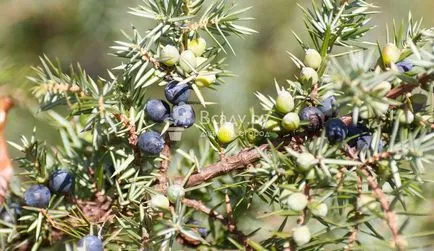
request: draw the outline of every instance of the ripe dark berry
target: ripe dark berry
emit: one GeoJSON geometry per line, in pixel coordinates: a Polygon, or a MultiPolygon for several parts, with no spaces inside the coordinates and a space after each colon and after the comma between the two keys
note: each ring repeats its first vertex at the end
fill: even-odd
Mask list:
{"type": "Polygon", "coordinates": [[[370,133],[368,128],[361,124],[356,124],[358,125],[351,125],[347,127],[348,131],[347,136],[347,138],[352,138],[348,141],[348,145],[352,147],[356,146],[358,138],[369,134],[370,133]]]}
{"type": "MultiPolygon", "coordinates": [[[[357,150],[362,151],[370,148],[371,147],[372,139],[373,139],[372,135],[364,135],[366,136],[359,137],[357,140],[357,150]]],[[[380,153],[383,149],[384,147],[384,143],[381,139],[378,145],[378,148],[377,148],[380,153]]]]}
{"type": "Polygon", "coordinates": [[[318,108],[322,111],[326,118],[331,118],[337,116],[338,112],[338,108],[337,106],[336,99],[334,96],[330,96],[322,101],[320,106],[318,108]]]}
{"type": "Polygon", "coordinates": [[[95,251],[103,251],[103,244],[101,240],[97,236],[91,235],[87,235],[80,239],[77,244],[78,250],[95,251]]]}
{"type": "Polygon", "coordinates": [[[411,71],[413,67],[413,64],[409,62],[404,60],[405,61],[398,62],[396,65],[399,71],[403,73],[411,71]]]}
{"type": "Polygon", "coordinates": [[[173,104],[176,105],[182,102],[187,102],[189,98],[192,89],[190,85],[186,83],[181,83],[180,85],[179,81],[173,80],[169,82],[165,88],[165,96],[168,101],[173,104]]]}
{"type": "Polygon", "coordinates": [[[46,208],[48,206],[51,196],[50,190],[45,186],[41,185],[33,185],[27,189],[24,194],[24,200],[26,205],[32,207],[42,208],[46,208]]]}
{"type": "Polygon", "coordinates": [[[20,207],[19,205],[15,203],[11,203],[8,207],[8,209],[4,208],[1,210],[0,215],[0,220],[1,220],[7,223],[13,224],[16,222],[17,216],[19,216],[21,213],[20,207]]]}
{"type": "Polygon", "coordinates": [[[322,111],[315,107],[305,107],[305,108],[301,110],[299,116],[302,121],[308,121],[309,123],[306,129],[310,132],[315,132],[320,130],[323,126],[325,119],[324,113],[322,111]]]}
{"type": "Polygon", "coordinates": [[[341,120],[336,118],[336,119],[329,120],[326,125],[326,134],[328,139],[331,144],[336,144],[334,143],[342,142],[346,137],[348,133],[348,130],[346,126],[341,120]]]}
{"type": "Polygon", "coordinates": [[[69,193],[73,187],[74,181],[72,175],[68,172],[64,170],[58,170],[51,174],[49,182],[49,186],[50,188],[53,193],[69,193]]]}
{"type": "Polygon", "coordinates": [[[165,118],[166,120],[170,115],[170,107],[168,103],[162,100],[156,99],[150,99],[146,104],[145,111],[147,116],[153,121],[159,123],[164,122],[165,118]]]}
{"type": "Polygon", "coordinates": [[[192,219],[188,221],[187,224],[192,225],[195,227],[197,227],[197,231],[198,231],[202,238],[206,238],[206,237],[208,234],[208,230],[206,228],[202,227],[200,227],[201,224],[202,223],[197,220],[192,219]]]}
{"type": "Polygon", "coordinates": [[[140,150],[144,153],[150,155],[158,155],[163,150],[164,144],[165,143],[163,138],[160,134],[160,133],[152,131],[148,131],[150,132],[145,132],[140,135],[138,141],[138,145],[140,150]]]}
{"type": "Polygon", "coordinates": [[[195,120],[195,114],[193,109],[190,105],[186,104],[180,104],[182,105],[175,106],[173,107],[172,116],[174,126],[179,127],[189,128],[190,127],[194,124],[195,120]]]}

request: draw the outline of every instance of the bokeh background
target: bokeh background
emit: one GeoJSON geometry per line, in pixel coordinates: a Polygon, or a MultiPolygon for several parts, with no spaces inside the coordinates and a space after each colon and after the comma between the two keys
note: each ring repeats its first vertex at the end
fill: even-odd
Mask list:
{"type": "MultiPolygon", "coordinates": [[[[52,58],[57,58],[66,68],[69,64],[79,62],[91,76],[106,76],[106,69],[116,66],[120,61],[108,53],[114,40],[123,39],[120,30],[129,31],[132,23],[143,32],[150,24],[146,20],[127,14],[128,8],[137,5],[141,0],[0,0],[0,96],[17,88],[22,90],[23,98],[30,87],[26,77],[32,74],[31,67],[38,64],[39,56],[45,54],[52,58]]],[[[207,100],[219,103],[211,109],[211,113],[217,114],[223,111],[230,114],[246,113],[251,106],[258,107],[258,103],[253,94],[254,90],[270,94],[274,93],[274,79],[281,83],[295,74],[296,67],[292,64],[286,52],[288,50],[299,56],[303,54],[301,49],[291,34],[292,29],[303,38],[307,38],[302,20],[302,13],[295,3],[306,6],[310,5],[310,0],[238,0],[237,3],[242,6],[255,6],[249,13],[255,19],[248,24],[259,32],[245,40],[233,39],[237,55],[228,55],[229,68],[239,76],[231,79],[216,92],[206,91],[207,100]]],[[[374,16],[371,24],[377,26],[366,38],[370,41],[384,43],[386,22],[391,26],[393,19],[399,20],[406,19],[410,10],[415,18],[424,17],[424,26],[434,26],[434,0],[376,0],[376,4],[381,7],[382,13],[374,16]]],[[[38,137],[52,144],[57,142],[58,138],[49,124],[39,117],[35,103],[27,99],[11,112],[5,136],[11,141],[18,141],[21,135],[30,135],[34,127],[38,127],[38,137]]],[[[433,210],[433,199],[420,204],[422,210],[433,210]]],[[[426,218],[415,224],[430,226],[434,221],[434,216],[426,218]]],[[[157,88],[154,95],[162,95],[162,90],[157,88]]],[[[12,156],[16,157],[18,153],[11,149],[12,156]]],[[[428,198],[433,198],[432,193],[428,198]]]]}

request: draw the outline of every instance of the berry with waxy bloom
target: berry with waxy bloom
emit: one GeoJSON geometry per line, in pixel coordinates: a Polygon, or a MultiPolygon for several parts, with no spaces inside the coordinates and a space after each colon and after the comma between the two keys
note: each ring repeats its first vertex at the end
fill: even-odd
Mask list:
{"type": "Polygon", "coordinates": [[[299,128],[300,123],[300,119],[298,115],[296,113],[290,112],[291,113],[287,113],[283,118],[281,124],[284,129],[288,131],[294,131],[299,128]]]}
{"type": "Polygon", "coordinates": [[[307,67],[310,67],[314,69],[318,69],[320,67],[322,60],[322,58],[318,51],[314,49],[308,49],[305,54],[304,63],[307,67]]]}
{"type": "Polygon", "coordinates": [[[413,64],[408,61],[404,60],[402,61],[397,63],[396,65],[399,71],[403,73],[405,73],[411,71],[414,66],[413,65],[413,64]]]}
{"type": "Polygon", "coordinates": [[[175,203],[179,200],[181,200],[183,199],[185,195],[185,192],[184,187],[178,184],[173,184],[167,188],[167,196],[170,202],[175,203]]]}
{"type": "Polygon", "coordinates": [[[383,62],[385,65],[389,65],[393,63],[395,63],[399,60],[401,53],[400,49],[394,44],[390,43],[389,42],[382,50],[382,56],[383,62]]]}
{"type": "Polygon", "coordinates": [[[348,130],[347,138],[352,138],[347,142],[349,146],[353,147],[356,146],[357,142],[358,139],[363,136],[369,135],[369,133],[370,133],[368,128],[362,124],[358,123],[360,124],[355,125],[351,124],[352,125],[347,126],[347,132],[348,130]]]}
{"type": "Polygon", "coordinates": [[[294,211],[301,211],[306,207],[308,203],[308,199],[306,195],[302,193],[298,192],[294,193],[293,193],[288,197],[287,202],[289,208],[294,211]]]}
{"type": "Polygon", "coordinates": [[[74,180],[73,177],[68,171],[64,170],[58,170],[56,171],[50,175],[49,184],[50,190],[55,193],[64,193],[62,194],[69,193],[72,189],[74,184],[74,180]]]}
{"type": "Polygon", "coordinates": [[[303,225],[303,226],[293,228],[293,237],[292,235],[294,242],[298,245],[296,246],[301,246],[307,244],[311,239],[311,234],[309,229],[307,226],[303,225]]]}
{"type": "Polygon", "coordinates": [[[307,131],[312,132],[316,132],[320,130],[323,126],[325,120],[325,116],[323,112],[317,108],[315,107],[305,107],[300,111],[299,116],[302,121],[308,121],[309,123],[306,129],[307,131]]]}
{"type": "Polygon", "coordinates": [[[208,230],[206,228],[202,227],[199,226],[201,226],[201,222],[197,220],[191,219],[187,222],[187,224],[192,225],[194,226],[191,227],[195,227],[201,236],[202,238],[206,238],[206,237],[208,234],[208,230]]]}
{"type": "Polygon", "coordinates": [[[176,80],[172,80],[166,85],[165,90],[165,96],[167,100],[171,103],[175,105],[181,103],[181,102],[186,103],[188,100],[191,93],[191,88],[190,84],[186,83],[180,83],[180,82],[176,80]]]}
{"type": "MultiPolygon", "coordinates": [[[[358,138],[357,138],[356,142],[357,150],[361,151],[366,150],[372,147],[371,145],[372,145],[373,136],[371,135],[366,135],[358,138]]],[[[382,140],[380,140],[377,148],[380,153],[383,149],[385,144],[384,143],[382,140]]]]}
{"type": "Polygon", "coordinates": [[[79,251],[103,251],[103,243],[99,237],[92,235],[87,235],[80,239],[77,244],[77,247],[79,251]]]}
{"type": "Polygon", "coordinates": [[[218,129],[217,136],[217,137],[220,143],[225,144],[227,144],[231,142],[236,138],[236,134],[234,124],[230,122],[226,122],[218,129]]]}
{"type": "Polygon", "coordinates": [[[169,208],[170,204],[168,198],[165,196],[161,194],[156,194],[151,197],[150,206],[155,209],[164,210],[170,209],[169,208]]]}
{"type": "Polygon", "coordinates": [[[180,57],[180,56],[179,52],[177,48],[171,45],[167,45],[161,50],[160,61],[167,66],[171,66],[175,65],[178,61],[180,57]]]}
{"type": "Polygon", "coordinates": [[[181,103],[181,104],[178,105],[173,107],[172,116],[172,118],[174,126],[179,127],[188,128],[192,126],[194,124],[195,120],[195,113],[191,105],[181,103]]]}
{"type": "Polygon", "coordinates": [[[151,99],[149,100],[148,100],[145,107],[145,111],[148,118],[155,122],[160,123],[162,122],[170,116],[170,107],[168,103],[162,100],[158,99],[151,99]]]}
{"type": "Polygon", "coordinates": [[[323,113],[326,118],[331,118],[337,116],[338,112],[337,102],[335,97],[333,96],[329,96],[321,102],[320,106],[318,107],[323,113]]]}
{"type": "Polygon", "coordinates": [[[346,126],[341,120],[336,118],[336,119],[329,120],[326,124],[326,135],[330,143],[333,144],[344,141],[347,135],[348,131],[347,127],[346,126]]]}
{"type": "Polygon", "coordinates": [[[190,50],[186,50],[181,53],[179,63],[180,67],[187,73],[189,73],[193,71],[193,69],[195,69],[197,65],[196,64],[196,57],[192,51],[190,50]]]}
{"type": "Polygon", "coordinates": [[[49,189],[45,186],[41,185],[33,185],[27,189],[24,194],[24,200],[26,205],[31,207],[44,208],[48,207],[51,197],[51,193],[49,189]]]}
{"type": "Polygon", "coordinates": [[[301,70],[300,75],[300,79],[304,82],[312,82],[310,83],[315,84],[318,82],[319,78],[318,73],[313,68],[309,67],[303,67],[301,70]]]}
{"type": "Polygon", "coordinates": [[[205,52],[206,48],[206,40],[201,37],[200,37],[193,39],[188,41],[188,42],[187,46],[188,50],[192,51],[196,57],[198,57],[202,55],[205,52]]]}
{"type": "Polygon", "coordinates": [[[294,110],[294,105],[295,107],[294,100],[294,99],[290,93],[286,91],[281,91],[283,92],[280,92],[276,100],[276,102],[275,107],[278,112],[282,114],[286,114],[294,110]]]}
{"type": "Polygon", "coordinates": [[[141,134],[138,139],[138,144],[140,151],[148,155],[157,155],[161,153],[164,147],[165,142],[163,138],[160,134],[160,133],[153,131],[149,131],[141,134]]]}

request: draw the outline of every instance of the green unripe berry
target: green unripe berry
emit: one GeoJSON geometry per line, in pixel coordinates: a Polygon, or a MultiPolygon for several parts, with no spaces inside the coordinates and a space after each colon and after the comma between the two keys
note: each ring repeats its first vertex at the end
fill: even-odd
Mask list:
{"type": "Polygon", "coordinates": [[[167,66],[171,66],[175,65],[178,61],[180,57],[180,56],[179,52],[177,48],[171,45],[167,45],[161,50],[160,61],[167,66]]]}
{"type": "Polygon", "coordinates": [[[388,104],[385,99],[384,102],[380,102],[374,101],[372,103],[373,110],[375,114],[379,117],[380,117],[386,114],[389,110],[389,104],[388,104]]]}
{"type": "Polygon", "coordinates": [[[306,152],[300,153],[296,160],[297,163],[299,168],[303,171],[307,171],[311,169],[317,162],[315,156],[310,153],[306,152]]]}
{"type": "Polygon", "coordinates": [[[297,246],[301,246],[307,244],[311,239],[311,234],[309,228],[306,226],[302,226],[294,228],[293,229],[293,239],[297,246]]]}
{"type": "Polygon", "coordinates": [[[317,83],[319,79],[318,74],[313,68],[309,67],[303,67],[300,73],[300,78],[303,82],[307,82],[311,81],[312,84],[316,84],[317,83]]]}
{"type": "Polygon", "coordinates": [[[314,49],[308,49],[306,52],[304,60],[304,64],[308,67],[310,67],[314,69],[318,69],[320,67],[322,60],[322,58],[318,51],[314,49]]]}
{"type": "Polygon", "coordinates": [[[181,53],[179,63],[180,67],[187,73],[189,73],[193,71],[193,69],[195,69],[197,65],[196,64],[196,58],[194,54],[191,50],[186,50],[181,53]]]}
{"type": "Polygon", "coordinates": [[[294,131],[299,128],[300,123],[300,119],[297,113],[287,113],[283,118],[281,124],[284,129],[288,131],[294,131]]]}
{"type": "Polygon", "coordinates": [[[209,75],[201,75],[197,76],[195,80],[195,84],[200,87],[208,87],[214,83],[216,82],[216,76],[215,74],[211,74],[209,75]]]}
{"type": "Polygon", "coordinates": [[[206,48],[206,40],[200,37],[189,41],[188,40],[187,48],[193,52],[197,57],[202,55],[205,52],[206,48]]]}
{"type": "Polygon", "coordinates": [[[169,209],[170,204],[168,198],[165,196],[160,194],[156,194],[151,197],[150,206],[155,209],[165,210],[169,209]]]}
{"type": "Polygon", "coordinates": [[[404,111],[400,110],[402,111],[398,111],[399,115],[399,120],[401,124],[409,124],[413,123],[414,119],[414,114],[409,110],[404,111]]]}
{"type": "Polygon", "coordinates": [[[294,211],[301,211],[306,208],[307,204],[308,204],[308,200],[307,196],[302,193],[297,192],[292,194],[288,197],[287,202],[289,209],[293,210],[294,211]]]}
{"type": "Polygon", "coordinates": [[[377,85],[372,89],[375,93],[376,91],[377,96],[383,97],[387,95],[387,93],[391,90],[392,86],[390,82],[386,81],[383,81],[377,85]]]}
{"type": "Polygon", "coordinates": [[[385,65],[389,65],[395,63],[399,60],[401,52],[397,47],[395,44],[389,43],[382,49],[382,54],[383,62],[385,65]]]}
{"type": "Polygon", "coordinates": [[[323,203],[313,202],[312,203],[310,206],[311,212],[316,216],[320,217],[324,217],[326,216],[328,212],[328,208],[327,204],[323,203]]]}
{"type": "Polygon", "coordinates": [[[185,191],[182,185],[175,184],[170,186],[167,189],[167,195],[170,202],[175,203],[179,200],[181,200],[183,199],[185,195],[185,191]]]}
{"type": "Polygon", "coordinates": [[[233,141],[236,137],[235,128],[232,122],[225,122],[219,129],[217,135],[217,137],[220,143],[225,144],[227,144],[233,141]]]}
{"type": "Polygon", "coordinates": [[[280,92],[276,100],[276,102],[275,107],[278,112],[284,114],[291,112],[294,108],[294,99],[290,93],[286,91],[281,91],[283,92],[280,92]]]}
{"type": "Polygon", "coordinates": [[[267,131],[278,132],[279,132],[283,129],[281,129],[279,121],[270,118],[270,119],[267,120],[264,125],[264,129],[266,129],[267,131]]]}

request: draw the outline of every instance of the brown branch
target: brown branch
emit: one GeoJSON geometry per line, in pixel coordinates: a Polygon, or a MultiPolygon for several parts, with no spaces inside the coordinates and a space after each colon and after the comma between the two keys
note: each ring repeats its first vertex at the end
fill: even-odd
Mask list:
{"type": "Polygon", "coordinates": [[[214,178],[228,173],[238,169],[244,169],[249,165],[257,161],[261,157],[260,152],[268,148],[267,143],[258,147],[258,149],[248,149],[242,151],[237,155],[224,158],[224,160],[208,166],[200,170],[200,172],[196,174],[191,175],[187,182],[186,186],[189,187],[195,186],[208,181],[214,178]]]}
{"type": "Polygon", "coordinates": [[[249,238],[243,233],[235,228],[233,228],[231,232],[230,225],[230,220],[221,214],[216,211],[211,209],[200,201],[186,198],[182,200],[183,204],[194,209],[198,211],[200,211],[219,221],[228,228],[228,231],[232,233],[236,236],[237,240],[245,246],[247,250],[252,250],[249,246],[248,241],[249,243],[249,238]]]}
{"type": "Polygon", "coordinates": [[[136,128],[134,124],[130,122],[129,118],[127,117],[123,114],[114,114],[115,118],[124,124],[124,125],[129,131],[129,138],[128,136],[129,144],[131,144],[136,150],[136,148],[138,141],[138,136],[136,130],[136,128]]]}
{"type": "Polygon", "coordinates": [[[168,170],[170,163],[171,154],[170,151],[170,147],[168,143],[167,142],[164,146],[162,153],[164,156],[160,167],[158,181],[160,188],[161,191],[166,191],[167,187],[168,180],[167,175],[168,170]]]}
{"type": "Polygon", "coordinates": [[[395,245],[398,250],[403,250],[405,249],[404,245],[404,241],[400,235],[399,232],[397,215],[391,210],[389,202],[384,192],[377,182],[375,177],[367,170],[366,165],[365,165],[360,168],[360,170],[364,176],[366,176],[367,181],[373,192],[379,201],[382,208],[385,214],[385,218],[386,222],[392,233],[393,239],[395,245]]]}
{"type": "Polygon", "coordinates": [[[233,212],[232,207],[230,203],[230,199],[227,193],[225,195],[225,199],[226,209],[228,221],[228,230],[231,232],[233,232],[237,230],[236,224],[235,224],[233,216],[233,212]]]}

